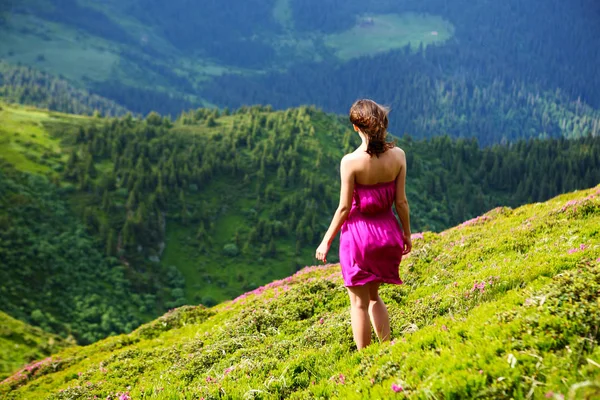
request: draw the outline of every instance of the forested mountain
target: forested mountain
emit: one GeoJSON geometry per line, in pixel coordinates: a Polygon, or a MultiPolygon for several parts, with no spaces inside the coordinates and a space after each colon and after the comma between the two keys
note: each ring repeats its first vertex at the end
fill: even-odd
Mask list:
{"type": "Polygon", "coordinates": [[[401,262],[400,272],[404,285],[384,285],[380,291],[390,316],[392,342],[380,343],[373,337],[373,344],[357,354],[350,327],[349,300],[337,265],[308,267],[285,279],[277,280],[216,307],[186,306],[173,310],[129,334],[105,339],[89,346],[65,349],[46,359],[25,366],[0,383],[0,396],[9,400],[94,398],[279,399],[329,398],[334,399],[392,399],[551,398],[596,399],[600,394],[598,366],[600,309],[597,302],[600,285],[600,248],[597,241],[600,222],[600,185],[592,189],[564,195],[550,201],[512,209],[503,206],[439,234],[427,233],[414,240],[413,252],[401,262]]]}
{"type": "Polygon", "coordinates": [[[600,6],[593,0],[484,1],[411,0],[400,2],[393,0],[309,0],[230,1],[225,8],[220,2],[109,0],[101,2],[66,0],[26,0],[12,3],[0,30],[0,57],[13,64],[21,62],[54,75],[63,75],[70,83],[115,101],[133,112],[144,114],[155,111],[175,117],[183,110],[203,105],[236,108],[246,104],[271,104],[276,109],[312,104],[329,112],[344,113],[357,97],[371,97],[396,109],[390,130],[398,136],[407,133],[418,139],[447,134],[454,137],[475,137],[484,145],[535,137],[578,137],[599,133],[600,81],[595,67],[600,63],[600,6]]]}
{"type": "MultiPolygon", "coordinates": [[[[0,279],[4,282],[0,290],[1,310],[14,317],[66,337],[71,335],[81,343],[90,343],[108,335],[130,331],[143,321],[142,315],[154,315],[155,297],[148,289],[145,299],[132,294],[134,280],[141,286],[144,278],[139,274],[133,279],[117,259],[109,259],[97,244],[97,240],[87,232],[85,227],[56,188],[45,178],[34,175],[24,175],[2,166],[0,173],[0,246],[2,257],[0,279]]],[[[155,293],[160,294],[161,286],[153,288],[155,293]]],[[[150,272],[145,279],[150,279],[150,272]]]]}
{"type": "Polygon", "coordinates": [[[325,107],[345,114],[349,104],[338,99],[349,99],[354,96],[390,99],[386,104],[392,104],[395,118],[391,120],[391,128],[397,135],[410,134],[416,137],[434,137],[445,133],[455,137],[477,137],[482,145],[511,142],[519,139],[556,137],[579,138],[589,135],[600,136],[600,112],[579,101],[570,101],[562,92],[544,93],[532,91],[526,86],[496,81],[489,85],[475,86],[465,79],[437,79],[429,77],[418,69],[413,70],[415,64],[422,64],[424,59],[416,54],[406,68],[384,69],[375,74],[365,73],[366,77],[359,81],[351,79],[356,69],[370,70],[366,60],[358,60],[346,68],[319,69],[312,75],[299,74],[292,79],[284,74],[275,74],[262,78],[259,84],[248,83],[246,79],[234,76],[217,79],[210,86],[215,101],[233,105],[249,102],[261,103],[268,101],[290,107],[297,102],[311,104],[317,98],[325,99],[325,107]],[[365,88],[370,83],[378,86],[378,81],[387,82],[376,92],[365,88]],[[345,78],[352,83],[343,86],[339,80],[345,78]],[[226,87],[239,89],[232,94],[225,91],[226,87]],[[296,93],[294,97],[288,96],[290,92],[296,93]],[[402,69],[407,73],[397,73],[402,69]]]}
{"type": "MultiPolygon", "coordinates": [[[[213,305],[276,278],[285,277],[313,261],[314,249],[327,227],[339,197],[339,159],[360,143],[343,118],[308,107],[277,111],[257,106],[234,111],[201,109],[184,112],[174,121],[153,113],[143,119],[83,117],[3,105],[0,111],[1,174],[0,219],[0,280],[6,283],[0,291],[2,310],[18,318],[64,336],[71,334],[82,344],[113,333],[125,332],[165,309],[185,304],[213,305]]],[[[592,186],[600,181],[600,138],[533,140],[481,148],[475,139],[453,140],[447,136],[420,141],[407,136],[397,140],[408,156],[408,191],[414,232],[426,230],[439,231],[500,205],[515,205],[546,199],[558,193],[592,186]]],[[[337,244],[331,251],[330,260],[337,260],[337,244]]]]}
{"type": "Polygon", "coordinates": [[[48,74],[29,67],[11,65],[0,61],[0,96],[3,100],[23,104],[27,104],[55,111],[77,114],[91,115],[98,113],[108,116],[117,116],[126,114],[128,110],[112,101],[90,93],[88,91],[75,88],[65,80],[56,78],[48,74]]]}

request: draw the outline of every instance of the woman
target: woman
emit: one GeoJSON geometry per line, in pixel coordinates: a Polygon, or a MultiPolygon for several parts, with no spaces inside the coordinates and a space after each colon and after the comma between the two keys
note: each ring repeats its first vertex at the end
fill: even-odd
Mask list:
{"type": "Polygon", "coordinates": [[[371,330],[369,319],[380,341],[390,340],[390,328],[388,312],[378,293],[380,283],[402,284],[398,271],[402,256],[409,253],[412,247],[410,226],[409,207],[405,192],[406,158],[403,150],[386,141],[388,122],[388,110],[371,100],[363,99],[354,103],[350,111],[350,121],[362,140],[362,144],[352,153],[344,156],[341,161],[341,189],[340,202],[329,228],[316,252],[316,259],[325,262],[331,243],[341,227],[340,248],[340,260],[344,282],[350,296],[352,329],[355,342],[359,350],[369,345],[371,340],[371,330]],[[402,231],[391,208],[394,204],[402,226],[402,231]]]}

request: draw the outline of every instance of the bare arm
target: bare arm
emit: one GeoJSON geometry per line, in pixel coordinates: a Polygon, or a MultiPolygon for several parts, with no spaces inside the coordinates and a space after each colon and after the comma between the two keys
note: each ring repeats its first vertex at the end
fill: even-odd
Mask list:
{"type": "Polygon", "coordinates": [[[412,244],[410,239],[411,235],[410,222],[410,210],[408,201],[406,195],[405,187],[406,177],[406,157],[404,151],[400,149],[401,163],[400,173],[396,179],[396,190],[395,207],[402,226],[405,243],[404,255],[411,251],[412,244]]]}
{"type": "Polygon", "coordinates": [[[321,261],[326,262],[326,256],[330,246],[349,214],[351,208],[354,188],[354,172],[351,167],[349,158],[343,157],[340,165],[341,185],[340,200],[329,227],[321,243],[316,252],[316,258],[321,261]]]}

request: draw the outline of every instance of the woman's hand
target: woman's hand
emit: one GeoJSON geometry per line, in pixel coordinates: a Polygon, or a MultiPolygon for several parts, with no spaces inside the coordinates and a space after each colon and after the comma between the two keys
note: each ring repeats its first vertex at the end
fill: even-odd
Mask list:
{"type": "Polygon", "coordinates": [[[329,250],[330,246],[327,242],[323,241],[319,246],[316,251],[316,252],[315,256],[317,260],[321,261],[326,264],[326,257],[329,250]]]}
{"type": "Polygon", "coordinates": [[[412,240],[410,235],[403,235],[404,237],[403,243],[404,241],[403,255],[407,255],[411,251],[412,247],[412,240]]]}

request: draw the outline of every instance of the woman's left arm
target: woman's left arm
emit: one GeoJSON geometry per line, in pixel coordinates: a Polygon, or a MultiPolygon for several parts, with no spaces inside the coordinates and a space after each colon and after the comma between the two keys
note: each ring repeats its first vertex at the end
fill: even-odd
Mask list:
{"type": "Polygon", "coordinates": [[[316,258],[322,262],[326,262],[326,257],[332,242],[336,236],[349,214],[351,208],[354,188],[354,172],[352,168],[351,161],[348,155],[343,157],[340,164],[341,186],[340,200],[339,205],[335,213],[328,229],[321,243],[316,251],[316,258]]]}

